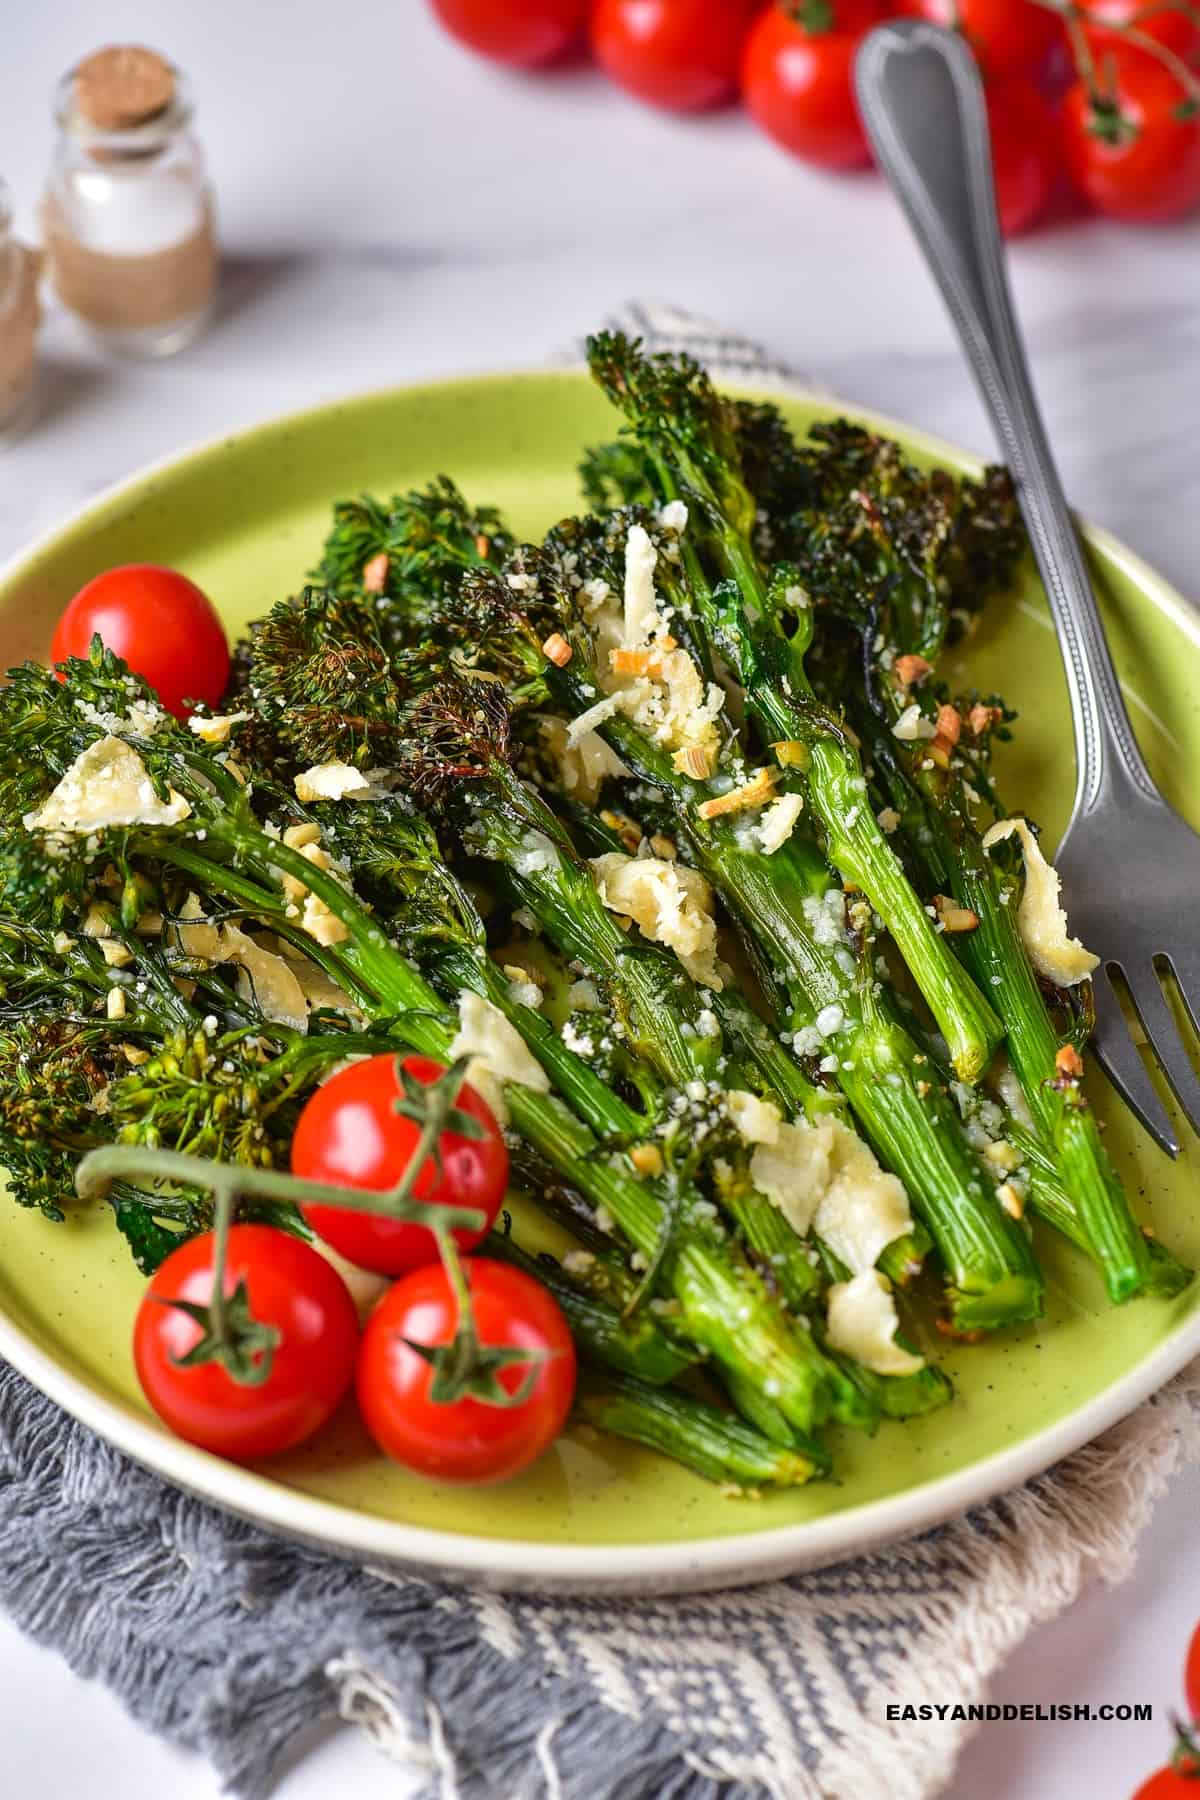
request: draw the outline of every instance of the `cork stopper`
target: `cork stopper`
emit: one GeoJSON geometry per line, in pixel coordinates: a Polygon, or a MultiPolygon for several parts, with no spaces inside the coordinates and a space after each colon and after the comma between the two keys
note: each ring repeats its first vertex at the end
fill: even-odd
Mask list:
{"type": "Polygon", "coordinates": [[[176,72],[170,63],[156,52],[142,46],[107,46],[84,59],[73,73],[74,102],[81,118],[98,130],[115,132],[134,128],[156,118],[170,107],[176,92],[176,72]]]}

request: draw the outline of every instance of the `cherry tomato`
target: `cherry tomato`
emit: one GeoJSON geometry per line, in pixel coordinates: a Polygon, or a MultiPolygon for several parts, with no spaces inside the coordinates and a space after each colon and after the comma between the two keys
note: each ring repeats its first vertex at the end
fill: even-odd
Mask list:
{"type": "Polygon", "coordinates": [[[536,1368],[527,1398],[507,1407],[469,1396],[444,1404],[430,1398],[431,1367],[410,1343],[432,1347],[452,1341],[458,1324],[458,1305],[441,1264],[424,1267],[395,1284],[372,1315],[364,1333],[358,1362],[357,1387],[360,1410],[369,1434],[388,1456],[412,1470],[448,1483],[481,1484],[507,1480],[534,1462],[558,1435],[571,1409],[576,1379],[576,1353],[563,1313],[547,1290],[523,1272],[482,1257],[464,1263],[481,1345],[552,1353],[539,1365],[509,1364],[496,1375],[505,1391],[515,1395],[536,1368]]]}
{"type": "Polygon", "coordinates": [[[879,18],[879,9],[869,0],[836,0],[830,11],[831,25],[818,28],[801,23],[784,5],[773,5],[761,14],[747,39],[742,67],[742,94],[748,108],[762,129],[789,151],[806,160],[836,169],[868,165],[871,156],[859,117],[853,87],[853,63],[860,38],[879,18]]]}
{"type": "Polygon", "coordinates": [[[1200,1724],[1200,1625],[1194,1632],[1188,1649],[1185,1672],[1185,1690],[1189,1719],[1200,1724]]]}
{"type": "Polygon", "coordinates": [[[133,1349],[139,1381],[150,1405],[178,1436],[226,1458],[240,1462],[273,1456],[306,1441],[329,1419],[352,1383],[358,1340],[358,1321],[346,1284],[313,1248],[290,1234],[268,1226],[245,1224],[231,1227],[224,1287],[228,1295],[245,1279],[252,1317],[280,1331],[267,1379],[259,1385],[240,1383],[215,1360],[184,1368],[176,1364],[202,1338],[202,1328],[191,1316],[162,1301],[181,1300],[207,1307],[213,1290],[213,1236],[210,1232],[189,1240],[171,1253],[153,1277],[136,1315],[133,1349]]]}
{"type": "Polygon", "coordinates": [[[963,31],[986,74],[991,77],[1036,70],[1061,37],[1060,23],[1054,12],[1032,0],[900,0],[898,11],[963,31]]]}
{"type": "Polygon", "coordinates": [[[213,708],[220,702],[229,678],[230,658],[225,634],[215,609],[199,587],[177,571],[150,564],[133,564],[113,568],[93,579],[77,592],[59,619],[51,646],[51,661],[56,664],[71,656],[86,660],[94,634],[153,687],[164,707],[182,719],[192,710],[184,701],[203,701],[213,708]]]}
{"type": "Polygon", "coordinates": [[[432,0],[433,10],[446,29],[465,46],[485,57],[511,66],[532,67],[545,64],[562,56],[582,35],[587,0],[461,0],[432,0]]]}
{"type": "Polygon", "coordinates": [[[1129,51],[1137,48],[1127,44],[1121,34],[1122,29],[1132,27],[1184,59],[1191,59],[1200,48],[1200,16],[1169,4],[1151,10],[1152,0],[1076,0],[1077,8],[1087,21],[1085,34],[1095,54],[1102,57],[1123,45],[1129,51]]]}
{"type": "Polygon", "coordinates": [[[1184,1769],[1167,1766],[1156,1772],[1136,1790],[1132,1800],[1196,1800],[1200,1792],[1200,1782],[1195,1775],[1184,1769]]]}
{"type": "Polygon", "coordinates": [[[1200,115],[1179,116],[1185,96],[1174,74],[1145,55],[1115,51],[1106,61],[1106,77],[1115,84],[1099,104],[1080,81],[1069,89],[1063,101],[1063,129],[1066,159],[1074,183],[1086,199],[1101,212],[1132,222],[1160,222],[1185,214],[1200,204],[1200,115]]]}
{"type": "MultiPolygon", "coordinates": [[[[417,1082],[427,1087],[447,1072],[444,1065],[427,1057],[382,1054],[345,1068],[314,1092],[302,1112],[292,1141],[291,1168],[296,1176],[348,1188],[386,1190],[397,1186],[416,1150],[420,1125],[395,1111],[403,1096],[397,1072],[400,1066],[417,1082]]],[[[491,1228],[503,1200],[508,1178],[508,1152],[492,1111],[473,1088],[464,1083],[454,1105],[480,1126],[478,1139],[447,1129],[439,1139],[440,1172],[430,1157],[415,1180],[414,1197],[434,1203],[477,1208],[486,1220],[477,1230],[456,1229],[452,1234],[460,1250],[471,1250],[491,1228]]],[[[303,1208],[307,1222],[318,1235],[355,1265],[387,1274],[401,1274],[438,1259],[436,1237],[424,1226],[334,1206],[313,1205],[303,1208]]]]}
{"type": "Polygon", "coordinates": [[[596,60],[613,81],[647,103],[671,110],[703,111],[731,100],[736,90],[740,49],[754,9],[749,0],[594,0],[591,16],[591,41],[596,60]]]}
{"type": "Polygon", "coordinates": [[[997,203],[1002,229],[1008,237],[1028,230],[1043,214],[1055,188],[1060,158],[1059,130],[1055,114],[1045,98],[1027,77],[1017,75],[987,84],[987,102],[997,203]]]}

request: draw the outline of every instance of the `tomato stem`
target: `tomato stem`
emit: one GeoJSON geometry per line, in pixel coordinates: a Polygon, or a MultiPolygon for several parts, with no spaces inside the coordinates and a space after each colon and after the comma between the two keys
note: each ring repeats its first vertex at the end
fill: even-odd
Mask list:
{"type": "MultiPolygon", "coordinates": [[[[1138,21],[1164,11],[1178,11],[1194,21],[1200,21],[1200,11],[1180,0],[1164,0],[1144,8],[1128,23],[1103,23],[1105,33],[1141,50],[1155,59],[1173,75],[1183,91],[1186,101],[1200,105],[1200,79],[1176,52],[1140,28],[1138,21]]],[[[1085,25],[1096,26],[1097,21],[1073,0],[1034,0],[1035,4],[1059,14],[1068,35],[1077,71],[1096,109],[1115,111],[1117,104],[1115,81],[1111,77],[1109,89],[1105,89],[1098,74],[1096,61],[1086,35],[1085,25]]],[[[1106,128],[1096,133],[1113,141],[1122,141],[1106,128]]]]}

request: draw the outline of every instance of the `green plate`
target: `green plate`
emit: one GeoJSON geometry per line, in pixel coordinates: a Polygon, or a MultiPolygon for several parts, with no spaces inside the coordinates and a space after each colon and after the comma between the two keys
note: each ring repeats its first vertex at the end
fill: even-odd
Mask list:
{"type": "MultiPolygon", "coordinates": [[[[1046,1321],[973,1348],[929,1346],[957,1383],[957,1402],[924,1421],[884,1425],[874,1440],[842,1433],[834,1445],[837,1480],[752,1501],[733,1499],[654,1455],[594,1437],[568,1435],[532,1472],[502,1489],[475,1491],[431,1486],[379,1458],[348,1407],[315,1443],[258,1471],[235,1468],[175,1440],[147,1412],[134,1377],[129,1336],[141,1282],[106,1213],[74,1213],[64,1226],[0,1205],[0,1352],[70,1411],[163,1476],[265,1525],[348,1553],[523,1586],[644,1591],[724,1585],[823,1563],[936,1522],[1026,1478],[1104,1429],[1200,1352],[1200,1283],[1177,1299],[1110,1309],[1090,1268],[1070,1248],[1042,1235],[1049,1299],[1046,1321]]],[[[333,498],[366,489],[387,493],[446,470],[469,492],[498,502],[521,531],[535,533],[578,504],[571,473],[581,447],[612,432],[613,416],[580,374],[500,376],[376,394],[286,419],[195,451],[126,482],[0,574],[0,647],[6,664],[45,653],[56,614],[82,582],[113,564],[142,559],[179,566],[216,599],[232,632],[299,584],[315,556],[333,498]]],[[[1200,628],[1184,601],[1110,537],[1089,531],[1090,549],[1116,659],[1145,754],[1169,799],[1200,827],[1200,799],[1185,777],[1200,765],[1200,628]]],[[[1057,841],[1074,789],[1071,738],[1058,654],[1040,586],[1032,575],[987,617],[969,652],[970,679],[1008,695],[1023,717],[1002,781],[1057,841]]],[[[1186,1151],[1176,1164],[1157,1151],[1098,1080],[1095,1100],[1141,1216],[1186,1260],[1200,1267],[1196,1141],[1179,1120],[1186,1151]]],[[[885,420],[866,421],[901,438],[915,458],[971,469],[970,458],[885,420]]],[[[797,428],[832,411],[827,402],[792,398],[784,408],[797,428]]]]}

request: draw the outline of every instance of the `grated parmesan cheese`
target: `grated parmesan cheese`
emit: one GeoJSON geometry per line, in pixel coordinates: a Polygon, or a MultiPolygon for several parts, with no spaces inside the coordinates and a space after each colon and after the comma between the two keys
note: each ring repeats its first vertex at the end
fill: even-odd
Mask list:
{"type": "Polygon", "coordinates": [[[1018,930],[1035,970],[1060,987],[1072,987],[1090,977],[1101,959],[1086,949],[1078,939],[1069,936],[1067,917],[1060,901],[1061,882],[1057,871],[1046,861],[1039,844],[1023,817],[995,822],[982,839],[985,850],[1015,834],[1020,839],[1025,867],[1025,885],[1017,916],[1018,930]]]}

